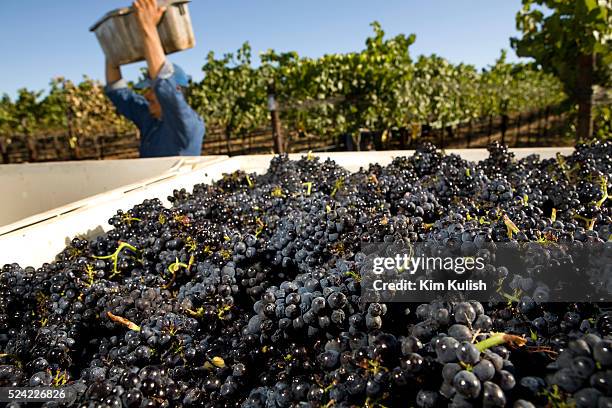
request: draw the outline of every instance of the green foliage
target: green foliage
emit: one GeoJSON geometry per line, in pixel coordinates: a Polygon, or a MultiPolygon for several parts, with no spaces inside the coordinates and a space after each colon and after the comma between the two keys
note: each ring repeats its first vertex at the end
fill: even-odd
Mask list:
{"type": "Polygon", "coordinates": [[[104,93],[102,85],[98,82],[86,77],[79,84],[75,84],[68,80],[61,78],[56,81],[58,105],[63,105],[67,118],[65,119],[74,130],[76,137],[86,135],[99,134],[103,132],[122,133],[133,131],[133,126],[124,118],[118,115],[114,107],[110,102],[104,93]]]}
{"type": "Polygon", "coordinates": [[[414,35],[407,36],[399,35],[391,39],[384,39],[384,32],[378,23],[373,23],[374,36],[367,39],[365,51],[344,54],[330,54],[317,59],[301,58],[294,52],[278,54],[271,50],[262,56],[262,70],[269,83],[274,83],[277,97],[285,107],[282,121],[295,130],[325,135],[347,132],[352,133],[363,127],[375,129],[384,129],[407,122],[409,111],[407,85],[410,81],[413,70],[408,49],[415,39],[414,35]]]}
{"type": "Polygon", "coordinates": [[[604,140],[610,138],[612,134],[612,104],[605,105],[601,105],[596,107],[594,111],[595,137],[599,139],[604,140]]]}
{"type": "Polygon", "coordinates": [[[560,103],[565,97],[560,83],[556,78],[523,64],[510,64],[505,61],[505,51],[494,65],[480,73],[472,66],[463,64],[455,65],[436,55],[420,57],[415,63],[410,57],[409,48],[416,36],[399,35],[386,40],[380,25],[373,23],[374,35],[366,40],[366,47],[362,52],[326,55],[317,59],[301,58],[294,52],[278,54],[271,50],[262,55],[263,74],[276,88],[276,94],[284,107],[282,119],[285,126],[298,131],[323,135],[334,135],[345,132],[353,133],[362,128],[381,131],[391,129],[406,128],[415,123],[427,123],[434,127],[448,126],[489,115],[507,114],[539,108],[560,103]]]}
{"type": "Polygon", "coordinates": [[[66,129],[70,126],[73,130],[76,137],[85,135],[98,134],[105,131],[123,133],[133,130],[133,126],[125,119],[116,114],[115,108],[104,94],[102,85],[98,82],[85,77],[79,84],[75,84],[61,77],[51,80],[50,89],[46,96],[42,97],[43,91],[36,92],[25,89],[19,89],[17,98],[14,102],[5,94],[0,101],[0,137],[4,135],[21,134],[34,135],[53,132],[66,129]]]}
{"type": "Polygon", "coordinates": [[[40,118],[44,117],[45,104],[40,97],[43,92],[35,92],[22,88],[18,90],[18,96],[16,102],[9,107],[9,112],[8,125],[15,129],[20,133],[27,133],[36,126],[40,118]]]}
{"type": "Polygon", "coordinates": [[[612,0],[523,0],[523,9],[516,15],[517,27],[522,34],[522,39],[512,38],[511,42],[519,56],[532,57],[542,69],[555,75],[563,81],[566,93],[573,97],[576,89],[577,63],[579,55],[595,55],[597,59],[596,68],[596,82],[602,85],[609,84],[611,79],[610,70],[612,63],[612,0]]]}
{"type": "Polygon", "coordinates": [[[243,135],[261,126],[267,116],[266,103],[266,82],[259,69],[254,69],[251,64],[251,46],[245,42],[235,55],[230,53],[226,54],[220,59],[215,59],[214,53],[210,52],[207,57],[207,62],[203,69],[205,76],[201,82],[192,85],[188,90],[188,99],[191,104],[206,120],[207,126],[221,127],[228,139],[233,135],[243,135]]]}
{"type": "MultiPolygon", "coordinates": [[[[372,23],[373,34],[366,40],[364,50],[342,54],[331,54],[316,58],[301,57],[295,52],[276,53],[273,49],[261,54],[259,64],[254,63],[250,46],[247,42],[236,52],[218,57],[210,52],[203,68],[204,78],[186,89],[187,100],[204,117],[208,129],[220,130],[228,138],[243,136],[254,130],[269,126],[268,93],[274,92],[284,127],[297,133],[334,137],[342,133],[353,134],[363,129],[385,132],[394,129],[409,128],[416,124],[428,124],[434,127],[444,127],[486,116],[512,113],[541,108],[559,103],[565,98],[560,82],[552,76],[530,66],[505,62],[505,51],[493,65],[480,72],[472,65],[455,65],[437,55],[422,56],[413,62],[409,50],[416,36],[402,34],[388,38],[378,23],[372,23]]],[[[121,133],[134,129],[125,120],[119,117],[106,97],[100,84],[87,78],[78,84],[59,78],[51,82],[50,90],[44,98],[40,92],[21,90],[15,102],[4,96],[0,101],[0,136],[28,132],[32,134],[70,128],[75,137],[109,131],[121,133]]]]}

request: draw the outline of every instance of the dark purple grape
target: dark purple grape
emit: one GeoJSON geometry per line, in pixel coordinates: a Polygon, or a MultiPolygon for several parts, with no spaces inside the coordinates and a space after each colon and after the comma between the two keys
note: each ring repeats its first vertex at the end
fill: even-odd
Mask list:
{"type": "Polygon", "coordinates": [[[576,403],[576,408],[583,408],[594,407],[598,405],[598,401],[602,394],[597,390],[593,388],[584,388],[574,393],[574,399],[576,403]]]}
{"type": "Polygon", "coordinates": [[[488,360],[482,359],[473,367],[472,371],[479,379],[482,382],[492,379],[495,374],[495,368],[493,364],[488,360]]]}
{"type": "Polygon", "coordinates": [[[471,324],[476,317],[476,313],[474,309],[471,304],[466,302],[462,302],[454,306],[453,310],[453,314],[456,322],[462,324],[471,324]]]}
{"type": "Polygon", "coordinates": [[[483,382],[483,407],[504,407],[506,404],[506,397],[503,390],[496,384],[490,381],[483,382]]]}
{"type": "Polygon", "coordinates": [[[520,399],[518,401],[517,399],[513,405],[513,408],[535,408],[536,406],[532,403],[528,401],[520,399]]]}
{"type": "Polygon", "coordinates": [[[456,349],[456,355],[457,359],[465,364],[473,365],[477,363],[480,359],[480,353],[476,347],[472,343],[464,341],[460,343],[460,344],[456,349]]]}
{"type": "Polygon", "coordinates": [[[446,363],[448,364],[444,364],[442,371],[442,376],[445,382],[452,383],[455,376],[458,372],[462,370],[462,368],[459,364],[455,363],[446,363]]]}
{"type": "Polygon", "coordinates": [[[568,392],[574,392],[581,388],[582,380],[575,373],[574,371],[568,368],[563,368],[555,373],[552,382],[557,385],[562,389],[568,392]]]}
{"type": "Polygon", "coordinates": [[[595,369],[595,363],[590,357],[580,356],[574,358],[570,366],[574,373],[580,378],[585,379],[589,377],[593,373],[595,369]]]}
{"type": "Polygon", "coordinates": [[[501,370],[499,373],[500,377],[499,382],[500,387],[505,391],[509,391],[509,390],[513,389],[516,384],[516,381],[513,375],[509,372],[505,370],[501,370]]]}
{"type": "Polygon", "coordinates": [[[456,351],[459,346],[459,342],[455,339],[451,337],[443,337],[437,341],[435,348],[436,353],[438,360],[442,363],[446,363],[456,361],[456,351]]]}
{"type": "Polygon", "coordinates": [[[480,394],[481,388],[481,384],[477,377],[473,373],[463,370],[456,374],[453,380],[453,385],[458,392],[465,396],[469,398],[476,398],[480,394]]]}
{"type": "Polygon", "coordinates": [[[417,393],[416,400],[416,405],[421,408],[432,408],[436,407],[437,402],[438,398],[438,393],[431,391],[421,390],[417,393]]]}
{"type": "Polygon", "coordinates": [[[600,364],[604,367],[612,366],[612,341],[606,340],[602,340],[594,346],[593,351],[593,355],[596,362],[600,364]]]}

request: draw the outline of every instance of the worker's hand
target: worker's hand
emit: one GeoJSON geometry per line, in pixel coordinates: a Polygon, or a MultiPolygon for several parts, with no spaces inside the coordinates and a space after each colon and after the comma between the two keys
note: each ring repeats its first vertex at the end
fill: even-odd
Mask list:
{"type": "Polygon", "coordinates": [[[138,20],[140,24],[143,29],[155,29],[159,23],[163,15],[166,10],[166,7],[158,7],[157,0],[136,0],[133,4],[134,9],[138,20]]]}

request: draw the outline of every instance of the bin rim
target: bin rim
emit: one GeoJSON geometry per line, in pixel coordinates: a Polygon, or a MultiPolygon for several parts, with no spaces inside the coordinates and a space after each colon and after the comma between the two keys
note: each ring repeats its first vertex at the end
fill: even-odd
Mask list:
{"type": "MultiPolygon", "coordinates": [[[[93,24],[89,29],[90,32],[94,32],[97,28],[109,19],[113,17],[129,15],[133,12],[133,7],[125,7],[112,10],[107,13],[93,24]]],[[[179,4],[190,3],[192,0],[166,0],[159,2],[166,7],[167,7],[179,4]]]]}

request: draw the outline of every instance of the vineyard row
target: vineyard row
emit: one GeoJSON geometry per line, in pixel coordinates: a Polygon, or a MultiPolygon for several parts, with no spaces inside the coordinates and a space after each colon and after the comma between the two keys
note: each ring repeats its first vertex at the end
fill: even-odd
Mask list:
{"type": "MultiPolygon", "coordinates": [[[[420,141],[429,140],[442,147],[483,147],[492,140],[502,140],[510,146],[529,146],[538,144],[543,137],[559,139],[565,125],[562,110],[558,107],[551,107],[543,110],[528,112],[507,117],[499,116],[484,118],[444,129],[436,129],[429,126],[418,126],[418,134],[414,134],[415,127],[393,131],[384,141],[381,132],[362,130],[360,144],[348,134],[331,137],[294,132],[286,128],[282,130],[287,133],[287,151],[292,153],[312,151],[386,149],[412,149],[420,141]]],[[[122,159],[138,157],[138,147],[140,140],[137,132],[124,134],[96,134],[80,137],[76,144],[72,143],[70,135],[66,132],[37,136],[13,135],[9,144],[5,139],[0,138],[0,163],[8,164],[13,163],[95,159],[122,159]]],[[[237,155],[267,153],[273,152],[272,129],[263,127],[239,138],[226,139],[222,129],[209,129],[202,150],[203,155],[237,155]]]]}
{"type": "MultiPolygon", "coordinates": [[[[236,143],[240,145],[270,126],[271,111],[276,113],[287,135],[314,135],[327,143],[341,135],[358,135],[364,128],[385,134],[397,133],[416,124],[436,129],[464,127],[483,118],[516,116],[520,112],[536,111],[565,102],[562,84],[555,78],[530,65],[507,63],[504,54],[484,71],[467,64],[453,64],[436,55],[411,58],[409,49],[415,39],[413,35],[401,35],[387,39],[379,25],[374,24],[374,34],[366,40],[363,51],[312,58],[301,57],[297,53],[269,51],[260,55],[258,63],[252,61],[251,49],[247,42],[237,52],[219,57],[210,52],[203,67],[204,79],[193,83],[184,91],[190,104],[202,115],[209,129],[209,144],[220,133],[221,145],[236,143]]],[[[57,157],[69,155],[93,143],[97,149],[106,148],[106,142],[96,142],[92,135],[133,135],[136,129],[126,120],[117,115],[114,108],[104,94],[102,84],[87,78],[77,84],[63,78],[55,78],[46,93],[22,89],[14,100],[5,95],[0,101],[0,135],[5,151],[23,135],[29,140],[55,134],[67,136],[71,152],[57,153],[57,157]]],[[[65,148],[53,140],[49,148],[57,150],[65,148]]],[[[218,151],[217,147],[205,146],[209,150],[218,151]]]]}

